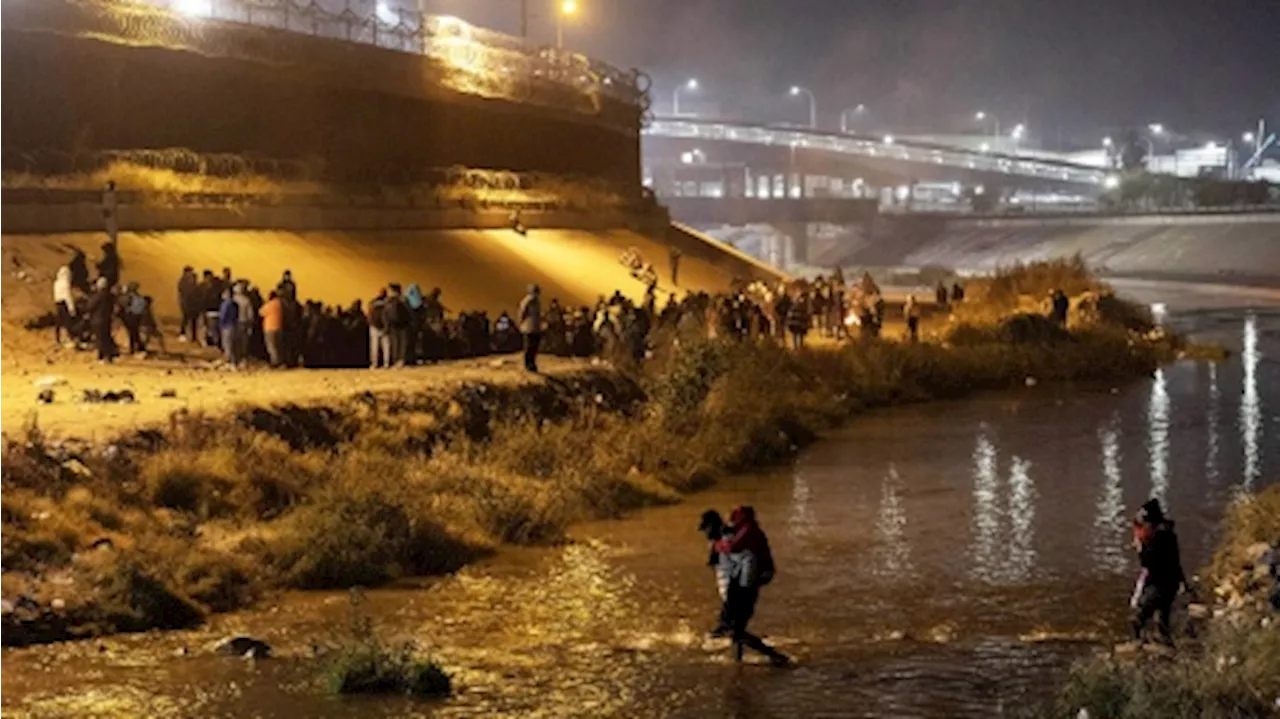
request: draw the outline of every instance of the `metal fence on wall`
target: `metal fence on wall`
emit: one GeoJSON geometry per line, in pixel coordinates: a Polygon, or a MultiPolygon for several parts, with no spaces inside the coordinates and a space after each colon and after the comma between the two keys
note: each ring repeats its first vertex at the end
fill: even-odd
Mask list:
{"type": "Polygon", "coordinates": [[[464,75],[475,75],[470,87],[501,87],[505,84],[551,83],[592,97],[604,97],[648,111],[648,84],[642,73],[622,70],[580,54],[540,46],[445,15],[428,15],[401,9],[391,9],[379,0],[90,0],[121,5],[146,5],[162,10],[181,23],[222,22],[239,23],[372,46],[427,56],[464,75]]]}

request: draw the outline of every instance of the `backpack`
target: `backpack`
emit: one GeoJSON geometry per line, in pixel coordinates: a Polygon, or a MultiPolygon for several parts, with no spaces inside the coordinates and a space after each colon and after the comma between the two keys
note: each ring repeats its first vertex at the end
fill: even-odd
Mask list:
{"type": "Polygon", "coordinates": [[[396,327],[408,325],[407,308],[404,302],[400,298],[392,297],[385,302],[383,308],[384,318],[383,322],[386,327],[396,327]]]}
{"type": "Polygon", "coordinates": [[[771,550],[768,544],[767,537],[765,537],[762,544],[762,548],[757,559],[758,565],[758,569],[756,581],[757,586],[763,586],[769,584],[776,574],[776,568],[771,550]]]}
{"type": "Polygon", "coordinates": [[[382,300],[376,300],[370,303],[368,314],[369,325],[373,328],[380,330],[385,328],[384,315],[386,302],[382,300]]]}
{"type": "Polygon", "coordinates": [[[147,306],[144,297],[139,294],[133,294],[129,299],[126,308],[126,313],[133,315],[141,316],[145,314],[147,306]]]}

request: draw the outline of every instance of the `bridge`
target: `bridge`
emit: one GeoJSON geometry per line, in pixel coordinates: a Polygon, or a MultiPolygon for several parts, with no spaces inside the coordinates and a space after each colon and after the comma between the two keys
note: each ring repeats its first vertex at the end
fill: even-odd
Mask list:
{"type": "Polygon", "coordinates": [[[884,205],[910,205],[912,200],[927,200],[928,191],[941,190],[958,198],[962,193],[995,189],[1006,192],[1058,193],[1083,197],[1096,196],[1105,186],[1108,174],[1099,168],[1037,157],[968,151],[960,148],[881,137],[686,117],[657,117],[643,131],[645,181],[660,197],[753,197],[758,199],[828,197],[880,200],[884,205]]]}

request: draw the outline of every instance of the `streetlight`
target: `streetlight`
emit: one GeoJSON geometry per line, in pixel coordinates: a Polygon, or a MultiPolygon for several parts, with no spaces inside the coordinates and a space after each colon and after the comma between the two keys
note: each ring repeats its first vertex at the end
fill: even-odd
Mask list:
{"type": "Polygon", "coordinates": [[[843,109],[840,116],[841,130],[842,133],[848,133],[847,115],[852,112],[856,116],[865,114],[867,110],[866,105],[860,103],[854,107],[843,109]]]}
{"type": "Polygon", "coordinates": [[[1255,143],[1256,139],[1255,133],[1251,132],[1244,132],[1242,135],[1242,141],[1246,143],[1251,144],[1255,143]]]}
{"type": "MultiPolygon", "coordinates": [[[[1162,123],[1149,123],[1148,128],[1150,135],[1144,138],[1148,147],[1147,166],[1147,171],[1150,172],[1152,167],[1155,156],[1155,149],[1153,137],[1159,137],[1165,135],[1165,129],[1162,123]]],[[[1175,166],[1177,156],[1175,151],[1175,166]]]]}
{"type": "Polygon", "coordinates": [[[577,14],[579,8],[577,0],[562,0],[559,4],[559,11],[556,15],[557,49],[562,51],[563,47],[563,17],[577,14]]]}
{"type": "Polygon", "coordinates": [[[791,86],[789,93],[792,96],[798,96],[802,94],[808,95],[810,112],[810,120],[809,124],[810,128],[816,128],[816,99],[813,93],[808,89],[797,86],[791,86]]]}
{"type": "Polygon", "coordinates": [[[1103,138],[1102,143],[1102,147],[1109,149],[1113,147],[1114,143],[1112,138],[1108,136],[1103,138]]]}
{"type": "Polygon", "coordinates": [[[696,78],[690,78],[687,82],[676,86],[673,91],[673,116],[680,116],[679,103],[679,94],[682,89],[686,89],[690,91],[697,91],[699,88],[699,84],[696,78]]]}
{"type": "Polygon", "coordinates": [[[998,118],[983,111],[979,111],[975,113],[974,118],[977,122],[981,123],[985,121],[989,118],[993,124],[993,128],[992,135],[993,139],[998,138],[1000,134],[1000,123],[998,118]]]}

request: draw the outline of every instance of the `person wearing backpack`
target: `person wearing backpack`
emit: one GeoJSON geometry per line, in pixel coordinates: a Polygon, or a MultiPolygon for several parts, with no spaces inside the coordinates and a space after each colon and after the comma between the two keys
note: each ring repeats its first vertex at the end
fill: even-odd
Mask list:
{"type": "Polygon", "coordinates": [[[141,333],[141,329],[148,310],[146,302],[139,290],[139,282],[129,282],[120,301],[120,314],[128,335],[129,351],[131,355],[146,353],[146,346],[141,333]]]}
{"type": "Polygon", "coordinates": [[[741,506],[734,509],[730,516],[730,524],[735,528],[732,536],[715,543],[715,550],[729,555],[729,582],[725,603],[725,612],[729,621],[736,660],[742,661],[744,647],[748,647],[764,655],[775,665],[782,666],[790,663],[790,658],[763,642],[761,638],[747,631],[748,623],[753,616],[761,587],[771,582],[775,572],[775,566],[767,537],[756,521],[754,509],[749,506],[741,506]]]}

